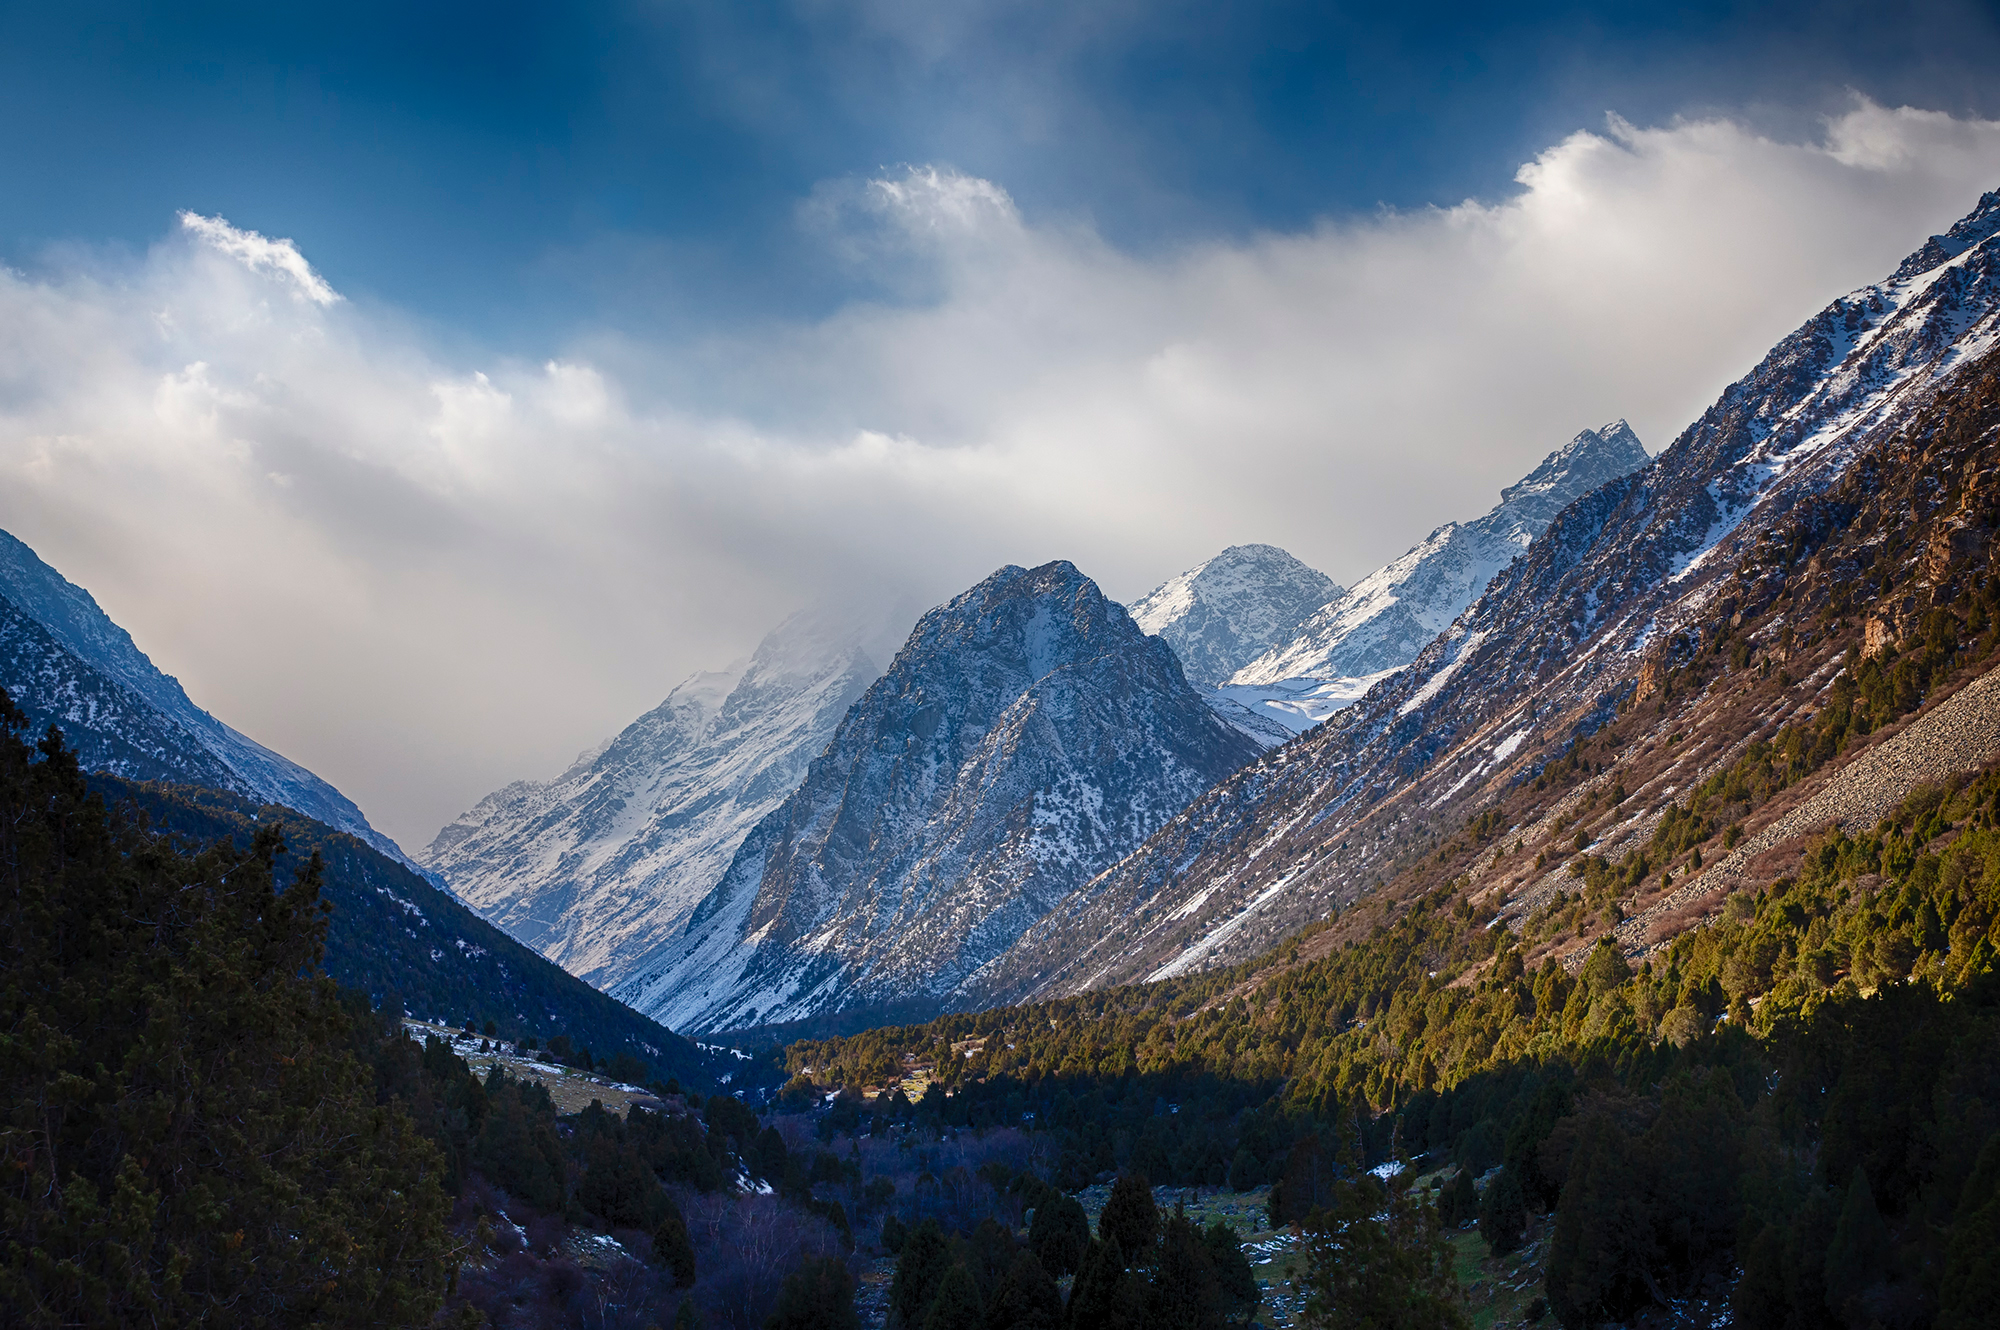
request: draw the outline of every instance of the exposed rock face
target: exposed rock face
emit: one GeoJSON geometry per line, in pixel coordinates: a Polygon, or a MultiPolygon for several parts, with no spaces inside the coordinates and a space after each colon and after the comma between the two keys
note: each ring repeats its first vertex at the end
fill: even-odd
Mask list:
{"type": "Polygon", "coordinates": [[[1217,719],[1187,682],[1172,649],[1140,628],[1068,562],[1027,570],[1010,566],[923,618],[889,670],[849,712],[797,791],[750,833],[720,883],[678,933],[612,993],[675,1028],[719,1031],[867,1008],[928,1010],[1062,898],[1125,855],[1215,781],[1255,755],[1253,744],[1217,719]]]}
{"type": "Polygon", "coordinates": [[[1816,503],[1862,458],[1887,446],[2000,347],[2000,191],[1944,236],[1935,238],[1885,281],[1835,301],[1778,345],[1650,465],[1577,497],[1414,662],[1313,733],[1224,780],[1126,860],[1060,905],[953,999],[974,1007],[1231,962],[1370,888],[1401,826],[1450,820],[1494,780],[1596,726],[1632,695],[1655,644],[1699,634],[1705,621],[1771,605],[1786,585],[1782,550],[1754,557],[1764,536],[1816,503]]]}
{"type": "Polygon", "coordinates": [[[662,704],[549,782],[516,782],[488,796],[441,831],[420,857],[466,901],[514,936],[598,987],[610,988],[626,978],[634,964],[674,934],[719,879],[750,830],[795,790],[849,707],[880,673],[864,642],[869,627],[854,617],[828,611],[797,614],[767,636],[746,666],[697,674],[673,690],[662,704]]]}
{"type": "Polygon", "coordinates": [[[0,531],[0,681],[37,731],[55,723],[85,769],[141,780],[161,780],[202,785],[292,808],[336,829],[358,837],[403,863],[410,862],[395,843],[371,827],[358,807],[315,774],[251,740],[195,705],[175,679],[161,672],[85,590],[69,582],[14,536],[0,531]]]}
{"type": "Polygon", "coordinates": [[[1163,584],[1129,607],[1133,619],[1143,631],[1162,637],[1176,650],[1190,684],[1213,688],[1274,647],[1290,641],[1311,614],[1343,594],[1339,585],[1274,545],[1233,546],[1163,584]]]}

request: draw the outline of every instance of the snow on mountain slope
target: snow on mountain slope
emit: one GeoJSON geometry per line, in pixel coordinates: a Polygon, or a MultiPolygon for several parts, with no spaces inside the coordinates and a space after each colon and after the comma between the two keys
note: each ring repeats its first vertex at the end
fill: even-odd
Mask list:
{"type": "Polygon", "coordinates": [[[1400,558],[1364,578],[1338,600],[1315,612],[1294,637],[1246,664],[1226,681],[1234,685],[1272,685],[1298,679],[1335,680],[1375,675],[1404,666],[1475,599],[1497,573],[1519,556],[1571,500],[1648,463],[1648,455],[1625,421],[1583,431],[1549,455],[1529,476],[1502,490],[1502,501],[1480,519],[1444,524],[1400,558]]]}
{"type": "Polygon", "coordinates": [[[747,665],[697,674],[673,690],[662,704],[547,783],[519,781],[493,793],[442,830],[420,857],[468,903],[514,936],[599,988],[610,988],[674,932],[719,880],[749,831],[795,789],[847,710],[879,672],[863,642],[876,631],[861,617],[824,611],[796,614],[766,637],[747,665]]]}
{"type": "Polygon", "coordinates": [[[747,1028],[848,1010],[925,1010],[1012,941],[1054,903],[1128,852],[1202,791],[1253,756],[1256,747],[1216,718],[1188,683],[1170,646],[1142,630],[1073,566],[1059,561],[1031,570],[1009,567],[922,618],[890,669],[851,709],[797,791],[750,833],[721,881],[678,932],[611,993],[672,1027],[703,1031],[747,1028]]]}
{"type": "MultiPolygon", "coordinates": [[[[1494,780],[1513,780],[1605,723],[1672,644],[1704,641],[1703,625],[1783,596],[1788,548],[1857,459],[1923,447],[1905,433],[1968,375],[2000,362],[2000,191],[1941,237],[1934,237],[1886,280],[1835,301],[1780,343],[1651,464],[1576,498],[1417,659],[1314,732],[1225,779],[1122,862],[1064,901],[950,999],[955,1006],[978,1007],[1235,962],[1371,888],[1413,844],[1466,816],[1494,780]]],[[[1803,620],[1786,628],[1816,639],[1840,626],[1803,620]]]]}
{"type": "Polygon", "coordinates": [[[142,780],[163,780],[199,784],[290,807],[338,830],[348,832],[403,863],[410,862],[395,843],[372,828],[358,807],[315,774],[244,736],[194,704],[176,680],[160,671],[86,591],[67,581],[17,538],[0,530],[0,681],[37,728],[57,723],[86,768],[142,780]]]}
{"type": "Polygon", "coordinates": [[[1162,637],[1175,649],[1189,681],[1199,687],[1214,687],[1275,646],[1290,640],[1311,613],[1343,594],[1339,585],[1274,545],[1234,546],[1161,585],[1129,607],[1132,618],[1144,632],[1162,637]]]}

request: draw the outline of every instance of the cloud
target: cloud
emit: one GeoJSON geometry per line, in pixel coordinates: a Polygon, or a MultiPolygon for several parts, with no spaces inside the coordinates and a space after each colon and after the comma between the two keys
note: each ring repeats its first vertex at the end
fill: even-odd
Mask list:
{"type": "Polygon", "coordinates": [[[206,217],[183,210],[178,216],[183,229],[223,254],[237,260],[253,271],[283,275],[296,287],[295,296],[321,306],[333,304],[342,298],[315,272],[289,239],[271,240],[254,231],[235,228],[219,217],[206,217]]]}
{"type": "Polygon", "coordinates": [[[474,354],[376,303],[341,299],[294,246],[194,214],[137,261],[60,257],[34,272],[0,272],[0,522],[93,593],[202,704],[342,786],[381,827],[413,847],[492,787],[552,771],[653,704],[684,674],[740,656],[783,614],[811,600],[949,596],[1001,564],[1068,558],[1127,599],[1230,542],[1273,541],[1346,581],[1401,552],[1438,522],[1475,513],[1576,429],[1625,415],[1657,450],[1782,335],[1836,294],[1880,276],[2000,180],[2000,124],[1858,102],[1805,141],[1785,141],[1723,117],[1575,132],[1524,165],[1509,198],[1350,218],[1142,259],[1112,247],[1083,220],[1025,216],[1000,183],[929,164],[826,186],[801,207],[832,261],[863,266],[883,293],[817,320],[661,345],[601,332],[520,361],[474,354]]]}

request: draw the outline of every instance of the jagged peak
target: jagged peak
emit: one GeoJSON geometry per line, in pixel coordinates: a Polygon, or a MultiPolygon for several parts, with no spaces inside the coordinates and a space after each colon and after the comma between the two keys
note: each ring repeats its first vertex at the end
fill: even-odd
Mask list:
{"type": "Polygon", "coordinates": [[[1983,194],[1973,209],[1943,234],[1930,236],[1923,246],[1906,258],[1889,280],[1893,283],[1906,281],[1929,272],[1951,261],[2000,231],[2000,189],[1983,194]]]}
{"type": "Polygon", "coordinates": [[[1585,429],[1546,456],[1536,468],[1519,481],[1500,490],[1503,504],[1514,503],[1524,498],[1555,491],[1581,472],[1585,478],[1609,479],[1645,464],[1651,457],[1623,417],[1595,429],[1585,429]]]}

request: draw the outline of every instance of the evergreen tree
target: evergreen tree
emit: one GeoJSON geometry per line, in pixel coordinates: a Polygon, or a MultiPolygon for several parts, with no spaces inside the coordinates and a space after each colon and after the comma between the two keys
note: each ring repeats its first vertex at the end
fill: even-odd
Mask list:
{"type": "Polygon", "coordinates": [[[690,1234],[681,1210],[671,1197],[664,1195],[663,1216],[653,1231],[652,1242],[655,1259],[672,1273],[675,1288],[691,1288],[697,1277],[695,1254],[690,1234]]]}
{"type": "Polygon", "coordinates": [[[1307,1222],[1304,1325],[1320,1330],[1470,1330],[1452,1270],[1450,1246],[1437,1224],[1434,1209],[1412,1197],[1405,1186],[1384,1186],[1370,1174],[1334,1182],[1331,1205],[1320,1210],[1307,1222]]]}
{"type": "MultiPolygon", "coordinates": [[[[1605,1115],[1592,1113],[1585,1120],[1570,1165],[1570,1178],[1562,1193],[1551,1239],[1545,1280],[1550,1305],[1564,1326],[1575,1330],[1624,1313],[1644,1303],[1648,1291],[1643,1282],[1654,1255],[1650,1226],[1631,1159],[1631,1144],[1605,1115]]],[[[1505,1178],[1489,1183],[1489,1194],[1505,1178]]]]}
{"type": "Polygon", "coordinates": [[[1143,1283],[1128,1274],[1124,1257],[1117,1243],[1099,1239],[1091,1242],[1072,1286],[1064,1311],[1064,1325],[1070,1330],[1120,1330],[1124,1327],[1142,1325],[1145,1311],[1143,1283]]]}
{"type": "Polygon", "coordinates": [[[1456,1229],[1479,1218],[1479,1197],[1470,1169],[1461,1167],[1456,1172],[1451,1182],[1441,1190],[1439,1202],[1440,1220],[1447,1229],[1456,1229]]]}
{"type": "Polygon", "coordinates": [[[948,1246],[936,1219],[926,1218],[908,1233],[897,1262],[890,1292],[891,1315],[904,1330],[919,1330],[950,1263],[948,1246]]]}
{"type": "Polygon", "coordinates": [[[604,1135],[592,1140],[586,1157],[588,1162],[576,1189],[576,1199],[586,1210],[613,1225],[641,1228],[657,1223],[666,1198],[656,1178],[632,1144],[604,1135]]]}
{"type": "Polygon", "coordinates": [[[1513,1171],[1504,1167],[1489,1183],[1479,1198],[1478,1214],[1479,1230],[1493,1256],[1505,1255],[1518,1247],[1525,1230],[1527,1215],[1521,1186],[1513,1171]]]}
{"type": "Polygon", "coordinates": [[[1177,1208],[1163,1225],[1158,1260],[1151,1279],[1148,1300],[1148,1324],[1163,1330],[1218,1330],[1222,1322],[1222,1293],[1212,1259],[1199,1231],[1177,1208]]]}
{"type": "Polygon", "coordinates": [[[1022,1249],[1013,1258],[998,1286],[988,1308],[987,1330],[1058,1330],[1062,1320],[1062,1300],[1058,1285],[1032,1251],[1022,1249]]]}
{"type": "Polygon", "coordinates": [[[838,1258],[807,1257],[784,1281],[774,1310],[764,1321],[764,1330],[860,1330],[860,1321],[854,1302],[854,1281],[845,1264],[838,1258]]]}
{"type": "Polygon", "coordinates": [[[319,973],[324,925],[316,855],[281,892],[274,879],[283,830],[267,825],[246,850],[224,842],[191,854],[109,816],[54,728],[33,750],[18,738],[24,718],[0,692],[0,1030],[0,1152],[10,1163],[0,1187],[0,1306],[14,1325],[418,1323],[438,1309],[448,1274],[444,1161],[398,1106],[377,1104],[373,1074],[353,1057],[354,1026],[333,985],[319,973]]]}
{"type": "Polygon", "coordinates": [[[1147,1263],[1159,1231],[1160,1219],[1149,1181],[1141,1174],[1127,1173],[1117,1177],[1098,1222],[1099,1237],[1116,1245],[1126,1266],[1147,1263]]]}
{"type": "Polygon", "coordinates": [[[1203,1233],[1203,1240],[1208,1250],[1225,1306],[1230,1315],[1246,1317],[1262,1298],[1254,1271],[1243,1251],[1239,1237],[1233,1228],[1217,1218],[1203,1233]]]}
{"type": "Polygon", "coordinates": [[[1871,1289],[1886,1279],[1892,1253],[1889,1232],[1874,1198],[1865,1170],[1858,1163],[1853,1170],[1825,1261],[1825,1303],[1850,1325],[1862,1326],[1869,1321],[1864,1307],[1871,1289]]]}
{"type": "Polygon", "coordinates": [[[921,1323],[921,1330],[985,1330],[985,1317],[975,1277],[963,1262],[953,1263],[940,1282],[936,1294],[921,1323]]]}
{"type": "Polygon", "coordinates": [[[1051,1189],[1048,1195],[1037,1205],[1030,1230],[1029,1243],[1044,1269],[1057,1277],[1077,1273],[1090,1240],[1089,1221],[1082,1205],[1073,1198],[1051,1189]]]}
{"type": "Polygon", "coordinates": [[[2000,1303],[2000,1264],[1994,1257],[2000,1250],[2000,1134],[1989,1140],[1957,1204],[1939,1287],[1939,1306],[1936,1330],[1971,1330],[1989,1324],[2000,1303]]]}

